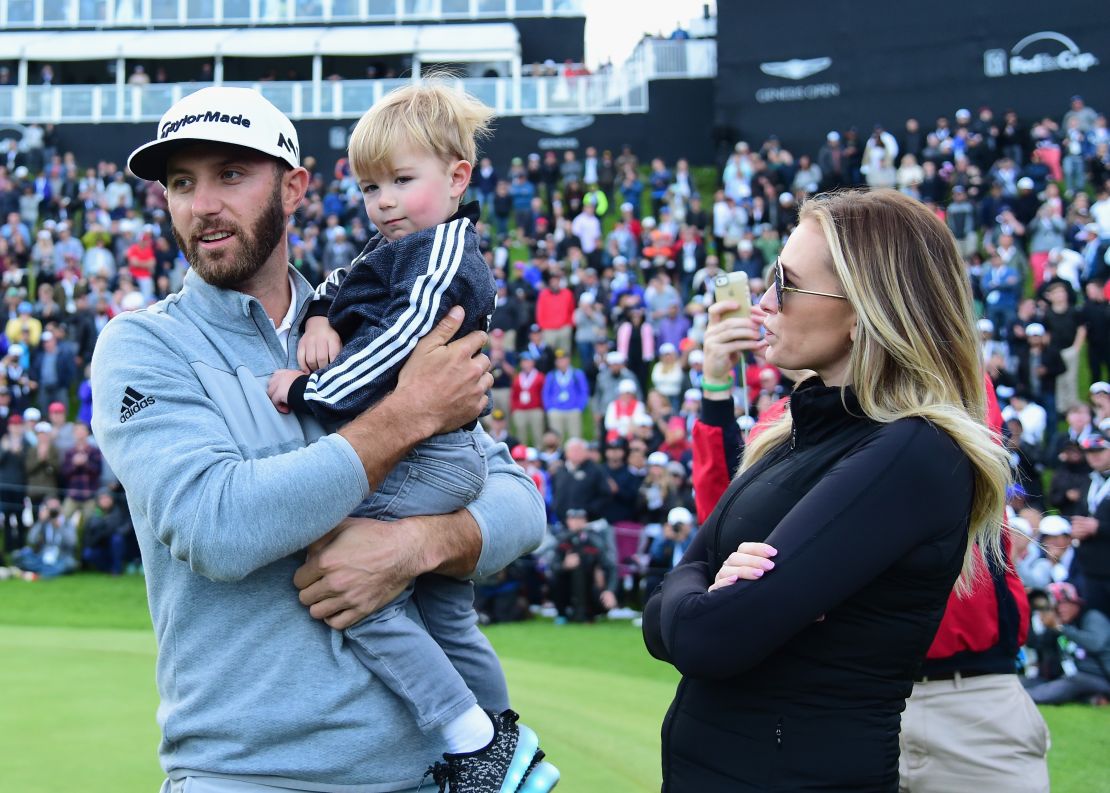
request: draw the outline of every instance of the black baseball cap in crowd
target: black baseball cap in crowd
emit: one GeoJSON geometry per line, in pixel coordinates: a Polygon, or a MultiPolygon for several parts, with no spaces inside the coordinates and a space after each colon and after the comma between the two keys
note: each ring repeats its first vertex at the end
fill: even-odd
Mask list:
{"type": "Polygon", "coordinates": [[[299,139],[292,123],[280,110],[258,92],[247,88],[215,86],[201,89],[179,100],[160,119],[154,140],[139,147],[129,157],[128,168],[140,178],[165,184],[167,159],[176,150],[190,143],[207,141],[241,146],[267,154],[296,168],[300,163],[299,139]]]}

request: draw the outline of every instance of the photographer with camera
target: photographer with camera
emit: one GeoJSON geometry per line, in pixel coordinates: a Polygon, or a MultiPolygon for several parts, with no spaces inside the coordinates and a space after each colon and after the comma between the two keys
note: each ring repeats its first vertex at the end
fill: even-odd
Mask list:
{"type": "Polygon", "coordinates": [[[573,507],[566,510],[563,530],[558,535],[551,566],[552,574],[552,597],[558,612],[557,625],[568,621],[588,622],[616,607],[617,568],[614,559],[613,530],[606,520],[588,522],[586,509],[573,507]]]}
{"type": "Polygon", "coordinates": [[[662,524],[658,532],[651,538],[648,550],[648,566],[644,592],[651,594],[660,583],[665,574],[677,565],[691,542],[696,525],[692,513],[685,507],[678,506],[669,510],[666,523],[662,524]]]}
{"type": "Polygon", "coordinates": [[[1088,608],[1072,584],[1065,582],[1049,584],[1048,591],[1055,609],[1041,611],[1041,618],[1046,628],[1059,631],[1067,642],[1066,654],[1061,663],[1065,676],[1031,687],[1029,693],[1037,704],[1060,704],[1087,698],[1104,702],[1110,695],[1110,618],[1096,609],[1088,608]]]}
{"type": "Polygon", "coordinates": [[[79,565],[76,556],[78,542],[76,525],[72,519],[64,516],[61,503],[57,496],[51,495],[45,499],[39,509],[38,519],[28,533],[27,545],[13,554],[14,564],[25,572],[35,574],[43,578],[55,577],[75,571],[79,565]]]}

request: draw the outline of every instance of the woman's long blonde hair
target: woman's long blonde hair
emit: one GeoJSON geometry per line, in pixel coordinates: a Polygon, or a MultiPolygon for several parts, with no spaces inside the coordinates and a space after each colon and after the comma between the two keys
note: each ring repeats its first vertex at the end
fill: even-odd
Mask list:
{"type": "MultiPolygon", "coordinates": [[[[968,275],[950,231],[925,205],[892,189],[827,193],[809,200],[800,208],[799,223],[816,223],[825,236],[835,272],[857,315],[856,337],[850,352],[849,381],[867,417],[884,424],[908,417],[922,417],[949,434],[971,460],[975,483],[970,519],[968,549],[956,591],[967,594],[975,571],[974,546],[978,544],[985,557],[1002,565],[1001,526],[1011,471],[1006,453],[986,423],[986,397],[968,275]]],[[[748,445],[742,471],[790,436],[792,420],[789,410],[748,445]]]]}

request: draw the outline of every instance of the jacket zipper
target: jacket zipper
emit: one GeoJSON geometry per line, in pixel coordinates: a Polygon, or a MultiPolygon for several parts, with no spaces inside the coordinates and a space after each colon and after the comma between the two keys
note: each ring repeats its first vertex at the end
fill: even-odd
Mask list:
{"type": "Polygon", "coordinates": [[[776,746],[777,751],[781,751],[783,744],[783,718],[779,716],[775,730],[776,746]]]}

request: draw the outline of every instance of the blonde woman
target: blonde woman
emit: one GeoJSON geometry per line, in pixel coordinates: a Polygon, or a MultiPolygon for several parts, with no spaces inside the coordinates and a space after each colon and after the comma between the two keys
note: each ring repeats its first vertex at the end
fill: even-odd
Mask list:
{"type": "Polygon", "coordinates": [[[651,597],[644,614],[645,641],[653,655],[675,666],[684,675],[663,727],[663,790],[668,793],[764,790],[897,791],[899,716],[954,585],[967,586],[974,543],[1001,562],[1000,525],[1009,473],[1005,454],[985,425],[985,399],[969,285],[952,237],[942,223],[918,202],[891,189],[820,197],[806,203],[753,320],[715,318],[706,333],[703,413],[728,401],[733,384],[723,376],[743,351],[762,350],[776,367],[814,372],[796,388],[784,413],[748,444],[740,469],[680,563],[651,597]]]}

